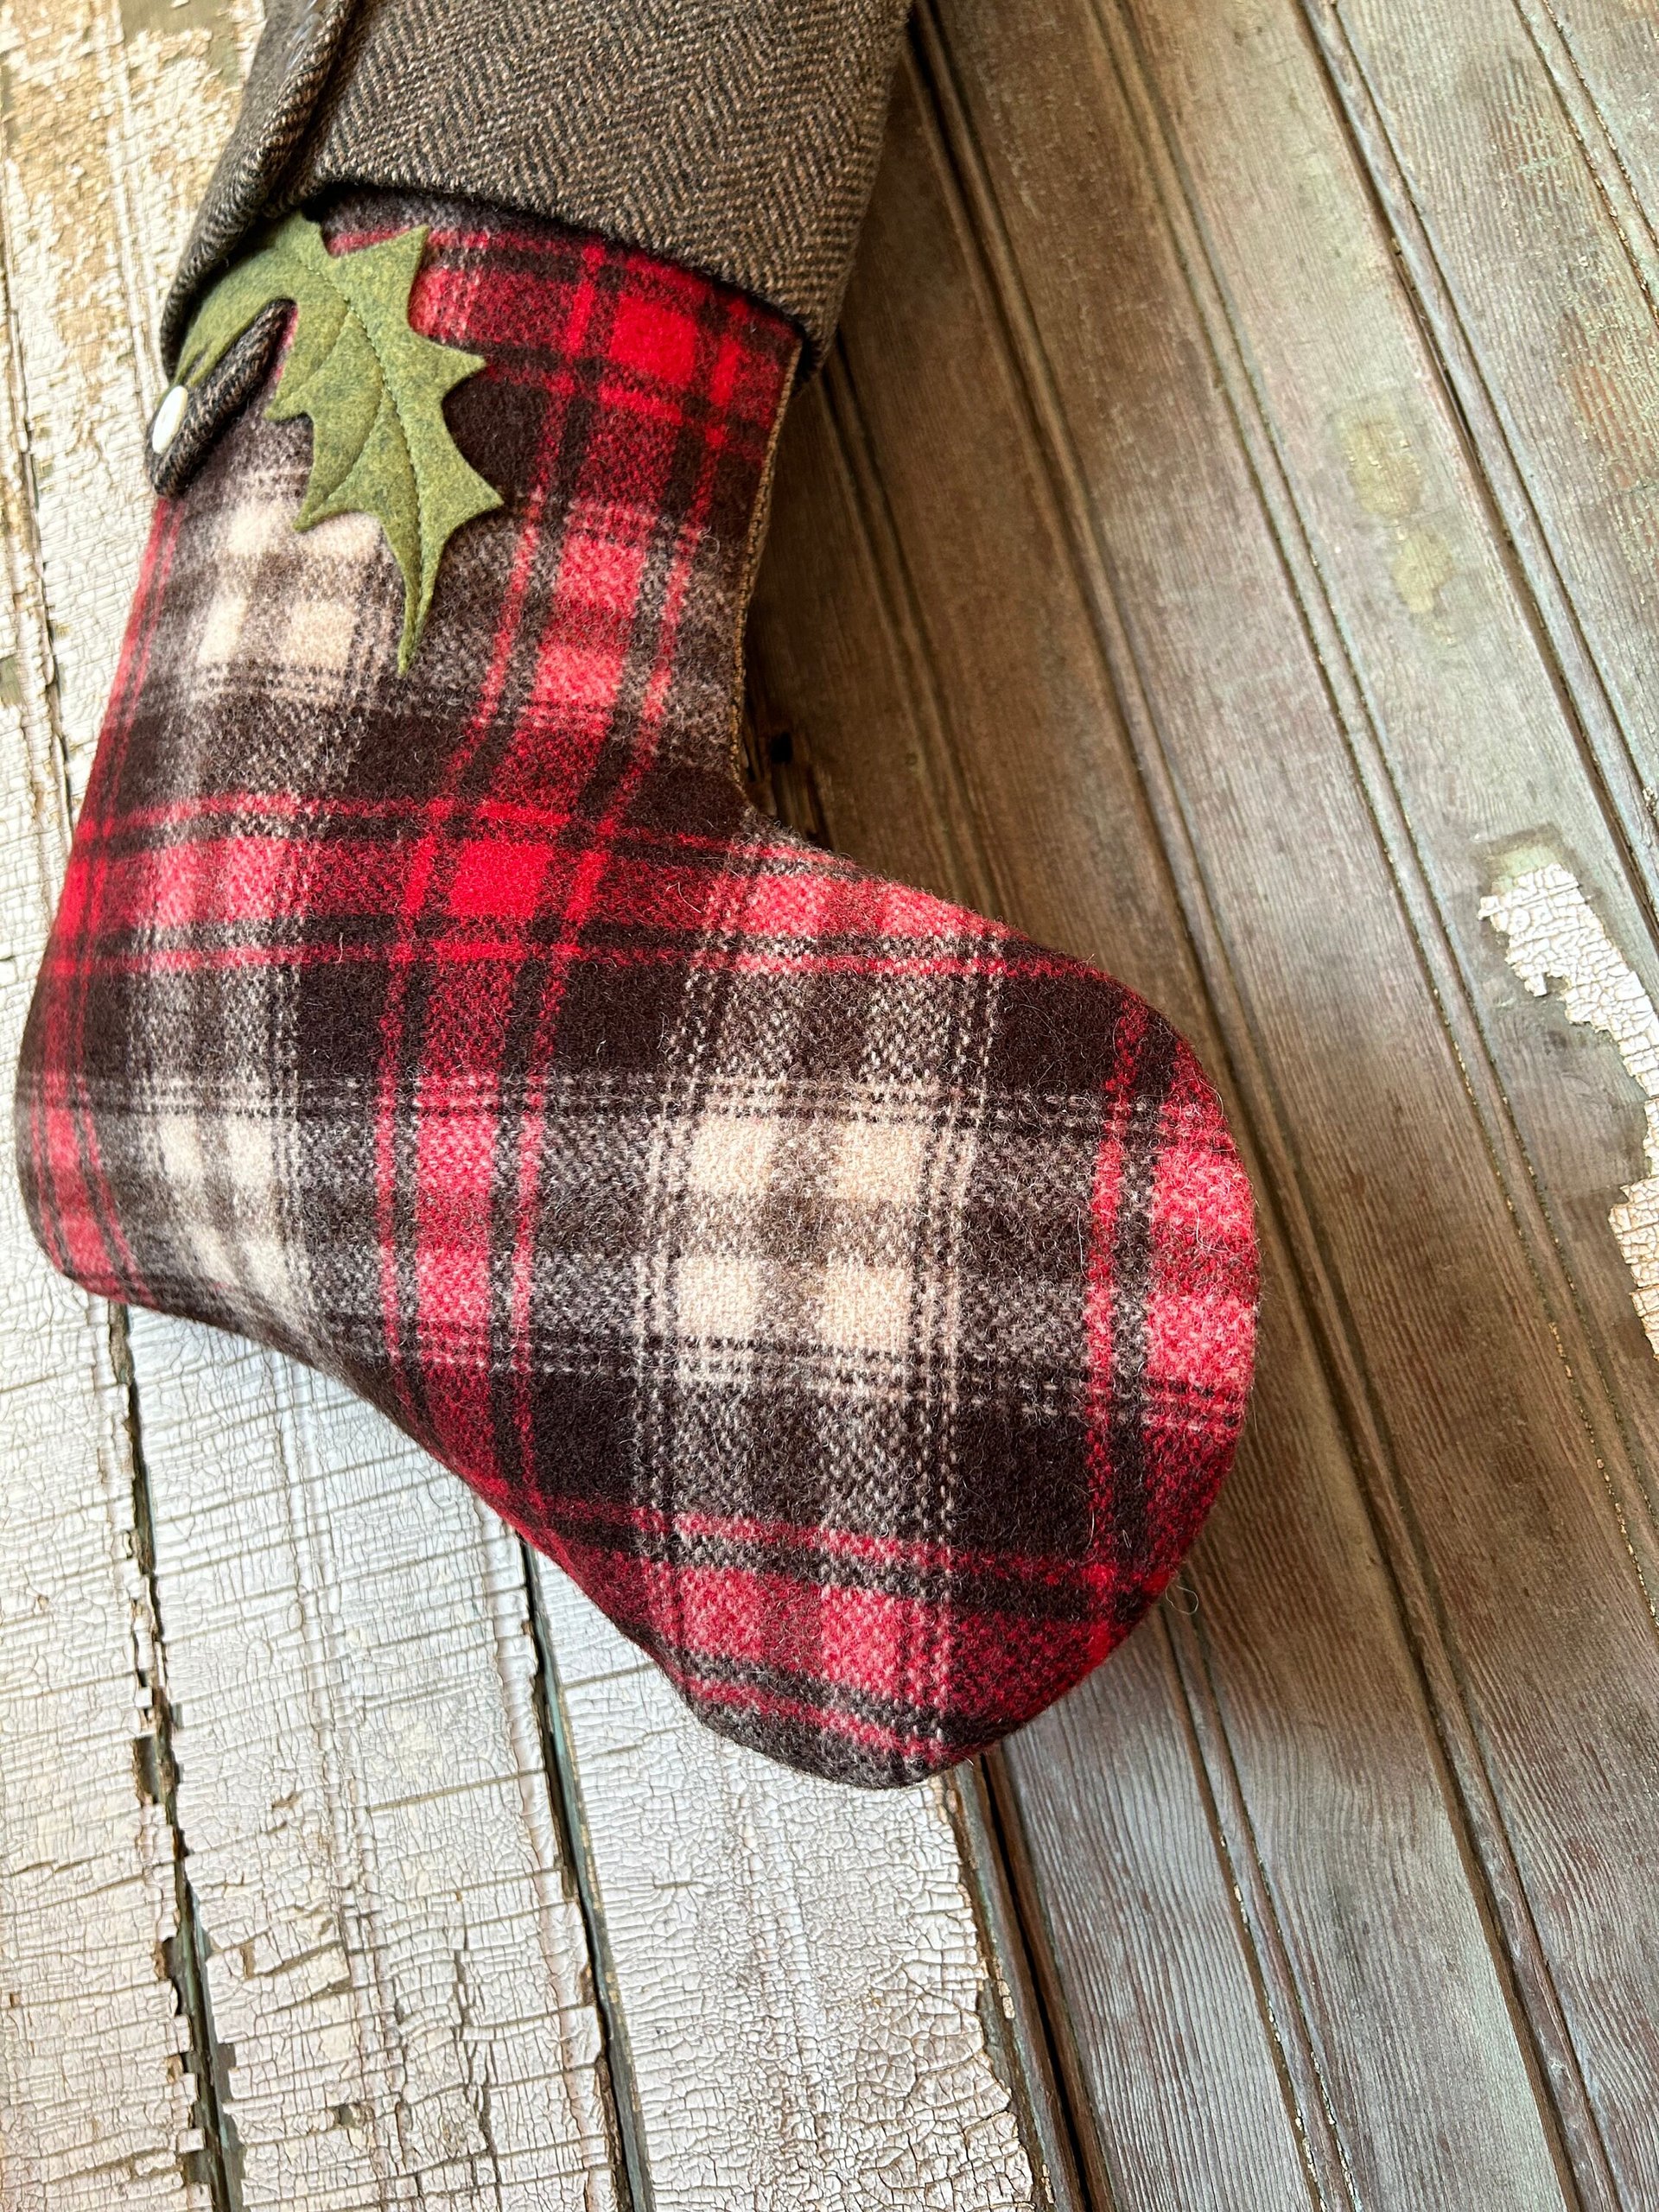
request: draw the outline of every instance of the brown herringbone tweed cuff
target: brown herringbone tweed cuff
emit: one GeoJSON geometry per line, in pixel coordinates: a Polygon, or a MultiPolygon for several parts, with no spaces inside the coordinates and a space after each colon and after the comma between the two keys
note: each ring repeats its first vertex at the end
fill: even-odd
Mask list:
{"type": "Polygon", "coordinates": [[[332,185],[353,184],[464,196],[598,232],[721,278],[772,305],[802,328],[812,359],[828,344],[877,156],[890,77],[907,0],[271,0],[240,115],[197,219],[163,314],[162,346],[170,369],[197,289],[258,222],[332,185]]]}

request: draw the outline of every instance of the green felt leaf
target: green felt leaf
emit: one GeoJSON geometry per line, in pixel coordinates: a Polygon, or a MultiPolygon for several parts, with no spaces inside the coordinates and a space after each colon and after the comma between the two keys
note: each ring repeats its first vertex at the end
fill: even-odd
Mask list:
{"type": "Polygon", "coordinates": [[[328,252],[318,226],[296,213],[276,226],[259,249],[225,274],[199,307],[181,347],[177,381],[193,386],[209,373],[231,346],[273,301],[292,301],[296,311],[293,335],[268,417],[309,416],[313,432],[312,468],[294,526],[303,530],[328,516],[361,511],[379,521],[399,564],[405,587],[405,613],[397,666],[406,671],[424,626],[441,559],[451,536],[467,521],[500,505],[500,496],[465,460],[452,439],[442,409],[445,395],[486,365],[480,357],[431,340],[410,327],[407,305],[428,235],[423,226],[337,256],[328,252]]]}

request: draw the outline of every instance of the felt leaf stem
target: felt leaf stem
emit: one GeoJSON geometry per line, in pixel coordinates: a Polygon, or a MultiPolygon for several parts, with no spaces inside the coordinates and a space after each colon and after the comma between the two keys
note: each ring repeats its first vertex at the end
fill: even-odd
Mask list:
{"type": "Polygon", "coordinates": [[[310,417],[313,434],[313,466],[294,527],[303,530],[328,516],[360,511],[378,519],[398,563],[404,583],[404,617],[397,668],[407,671],[425,623],[442,556],[451,536],[467,521],[500,505],[500,495],[466,461],[449,433],[442,405],[448,392],[486,365],[480,357],[423,337],[409,325],[408,304],[428,235],[423,226],[337,255],[329,252],[318,226],[296,213],[276,226],[258,250],[228,270],[203,301],[186,334],[177,381],[194,387],[213,369],[230,346],[273,301],[290,301],[296,310],[293,333],[268,418],[310,417]]]}

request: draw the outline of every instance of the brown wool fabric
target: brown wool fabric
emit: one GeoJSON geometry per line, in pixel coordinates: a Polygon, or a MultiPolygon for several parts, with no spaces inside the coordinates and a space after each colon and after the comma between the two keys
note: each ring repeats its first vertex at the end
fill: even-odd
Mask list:
{"type": "Polygon", "coordinates": [[[721,278],[765,302],[800,327],[813,360],[828,345],[874,169],[906,0],[493,0],[483,7],[448,0],[271,0],[238,119],[194,228],[162,316],[162,357],[171,366],[199,289],[260,223],[333,185],[365,185],[461,196],[581,227],[721,278]]]}

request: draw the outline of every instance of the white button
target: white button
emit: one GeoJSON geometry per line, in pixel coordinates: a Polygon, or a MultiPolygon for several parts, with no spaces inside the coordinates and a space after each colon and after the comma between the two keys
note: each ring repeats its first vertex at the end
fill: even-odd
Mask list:
{"type": "Polygon", "coordinates": [[[149,442],[153,452],[158,455],[165,452],[175,438],[184,417],[189,397],[188,388],[177,384],[168,391],[159,404],[150,426],[149,442]]]}

